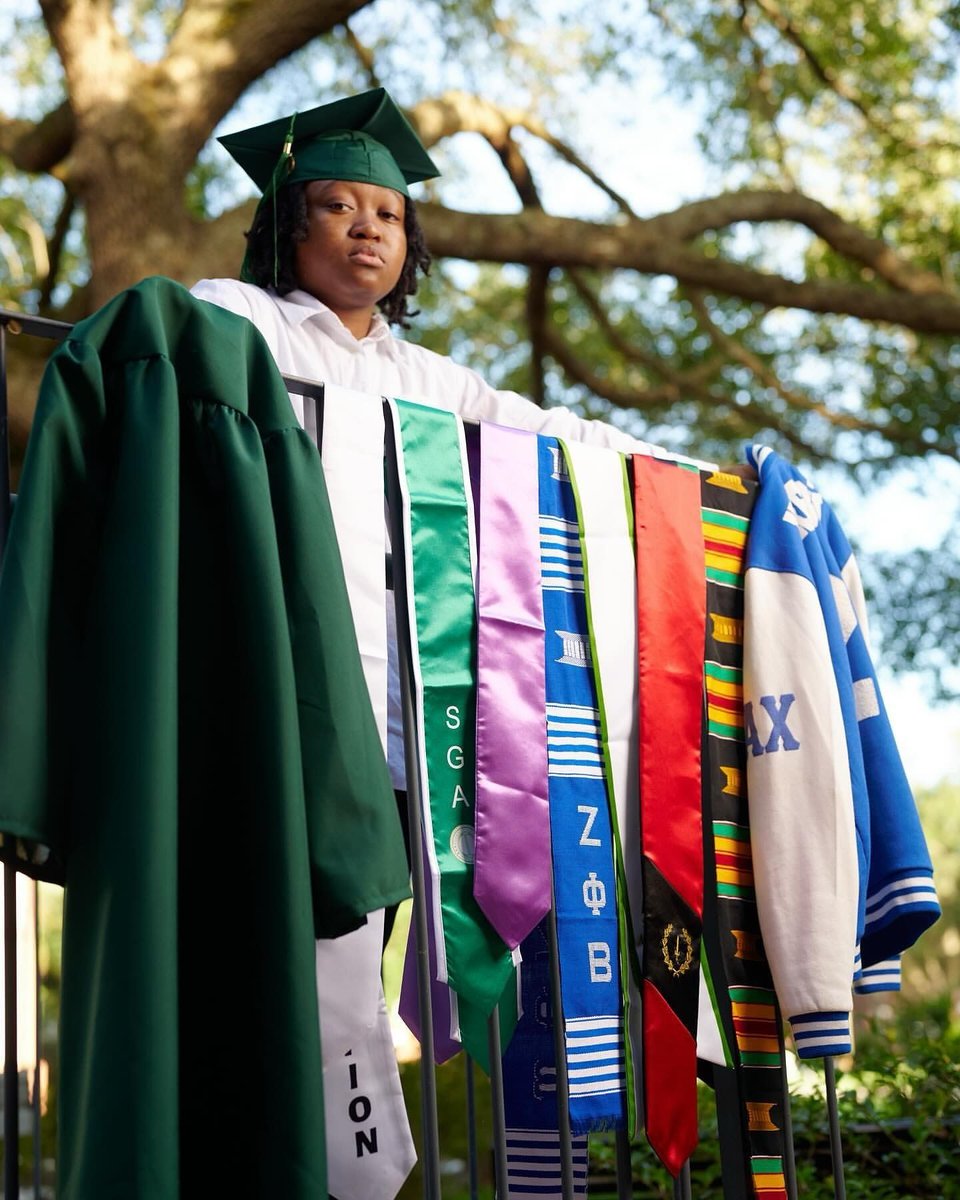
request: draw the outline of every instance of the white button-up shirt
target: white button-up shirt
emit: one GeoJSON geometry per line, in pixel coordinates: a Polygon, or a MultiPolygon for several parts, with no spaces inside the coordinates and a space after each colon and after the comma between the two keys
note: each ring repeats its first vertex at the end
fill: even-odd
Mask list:
{"type": "MultiPolygon", "coordinates": [[[[249,318],[265,338],[282,373],[371,393],[406,399],[456,412],[463,416],[568,439],[607,446],[627,453],[650,452],[650,446],[603,422],[582,419],[565,408],[542,409],[516,392],[494,390],[474,371],[432,351],[394,337],[385,319],[377,312],[367,336],[357,339],[328,307],[308,293],[297,289],[282,297],[260,287],[228,279],[204,279],[191,288],[193,295],[249,318]]],[[[302,421],[302,399],[291,396],[298,418],[302,421]]]]}
{"type": "MultiPolygon", "coordinates": [[[[363,392],[407,399],[455,412],[463,416],[573,440],[606,446],[627,453],[655,452],[653,447],[603,422],[582,419],[565,408],[542,409],[516,392],[494,390],[476,372],[432,351],[394,337],[385,319],[377,312],[367,335],[358,340],[328,307],[308,293],[297,289],[282,297],[260,287],[229,279],[204,279],[191,288],[193,295],[249,318],[265,338],[282,373],[363,392]]],[[[388,759],[395,788],[403,789],[405,776],[393,604],[387,604],[389,655],[388,692],[388,759]]],[[[290,395],[298,419],[303,423],[303,402],[300,396],[290,395]]]]}

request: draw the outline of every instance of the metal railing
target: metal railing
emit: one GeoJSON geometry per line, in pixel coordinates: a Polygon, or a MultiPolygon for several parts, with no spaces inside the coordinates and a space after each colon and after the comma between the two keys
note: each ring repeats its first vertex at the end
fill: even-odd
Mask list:
{"type": "MultiPolygon", "coordinates": [[[[421,1096],[423,1200],[441,1200],[441,1154],[434,1052],[423,847],[420,839],[422,794],[416,740],[409,637],[408,604],[403,571],[392,573],[389,555],[386,564],[388,587],[392,574],[397,617],[398,649],[404,729],[414,926],[416,931],[421,1055],[421,1096]]],[[[16,869],[4,865],[4,953],[6,1010],[4,1080],[5,1199],[18,1200],[20,1187],[17,1037],[16,869]]],[[[6,352],[6,334],[23,334],[60,342],[66,338],[72,325],[0,309],[0,558],[4,550],[11,512],[6,352]]],[[[499,1200],[508,1196],[505,1116],[498,1013],[494,1011],[487,1025],[490,1049],[494,1176],[499,1200]]],[[[554,1021],[563,1200],[575,1200],[572,1146],[568,1108],[569,1086],[562,1024],[554,1021]]],[[[824,1060],[831,1156],[836,1197],[846,1200],[833,1059],[824,1060]]],[[[319,447],[322,439],[324,383],[285,375],[287,390],[304,398],[304,425],[319,447]]],[[[403,542],[398,469],[392,436],[386,437],[387,495],[393,553],[403,561],[403,542]]],[[[474,1066],[468,1059],[466,1073],[470,1195],[477,1196],[479,1151],[475,1134],[474,1066]]],[[[629,1137],[622,1131],[616,1134],[616,1191],[618,1200],[629,1200],[633,1193],[629,1137]]],[[[40,1019],[37,1015],[37,1073],[34,1091],[34,1197],[40,1198],[40,1116],[39,1093],[40,1019]]],[[[560,1012],[560,979],[555,918],[551,913],[548,927],[553,1012],[560,1012]]],[[[788,1096],[785,1091],[786,1183],[789,1200],[797,1200],[788,1096]]],[[[749,1184],[741,1168],[723,1179],[726,1200],[747,1200],[749,1184]]],[[[743,1159],[739,1141],[720,1121],[721,1160],[743,1159]]],[[[673,1187],[674,1200],[692,1200],[690,1163],[686,1163],[673,1187]]],[[[39,957],[37,992],[39,1006],[39,957]]]]}

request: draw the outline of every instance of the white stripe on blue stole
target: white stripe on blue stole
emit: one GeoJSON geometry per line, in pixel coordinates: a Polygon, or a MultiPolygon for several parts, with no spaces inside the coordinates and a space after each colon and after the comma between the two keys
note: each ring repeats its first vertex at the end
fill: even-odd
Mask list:
{"type": "Polygon", "coordinates": [[[584,592],[583,562],[577,521],[555,516],[540,514],[540,544],[542,580],[544,589],[578,592],[584,592]]]}
{"type": "Polygon", "coordinates": [[[546,707],[547,719],[548,774],[555,777],[560,775],[600,778],[604,775],[603,760],[600,742],[600,717],[597,709],[583,706],[548,703],[546,707]]]}
{"type": "MultiPolygon", "coordinates": [[[[535,1197],[541,1200],[563,1200],[559,1133],[547,1131],[508,1129],[506,1133],[508,1160],[508,1200],[517,1200],[521,1197],[535,1197]]],[[[571,1144],[573,1164],[574,1197],[586,1196],[588,1166],[588,1140],[586,1136],[573,1137],[571,1144]]]]}
{"type": "Polygon", "coordinates": [[[567,1020],[565,1024],[569,1085],[571,1095],[604,1095],[622,1091],[625,1083],[624,1049],[620,1020],[586,1018],[567,1020]]]}

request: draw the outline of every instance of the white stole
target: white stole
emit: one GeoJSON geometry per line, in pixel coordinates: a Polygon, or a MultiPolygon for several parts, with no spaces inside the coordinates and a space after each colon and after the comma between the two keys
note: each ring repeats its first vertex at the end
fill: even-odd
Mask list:
{"type": "MultiPolygon", "coordinates": [[[[329,1190],[341,1200],[392,1200],[416,1159],[404,1104],[381,980],[381,962],[384,912],[369,913],[366,925],[341,937],[316,942],[316,964],[324,1074],[329,1190]]],[[[387,637],[383,466],[384,420],[381,398],[325,383],[321,439],[321,457],[363,669],[384,751],[387,743],[387,637]]]]}

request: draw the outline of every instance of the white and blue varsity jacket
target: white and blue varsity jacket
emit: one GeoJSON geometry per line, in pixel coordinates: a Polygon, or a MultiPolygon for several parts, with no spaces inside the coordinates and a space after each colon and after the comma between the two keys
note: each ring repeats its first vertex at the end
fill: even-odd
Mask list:
{"type": "Polygon", "coordinates": [[[929,855],[880,692],[869,648],[862,584],[851,549],[834,513],[808,480],[770,449],[756,445],[746,450],[761,479],[746,551],[744,653],[744,711],[747,746],[747,776],[757,902],[764,943],[779,1001],[791,1024],[799,1056],[808,1058],[849,1052],[853,981],[865,992],[899,987],[899,956],[939,915],[929,855]]]}

